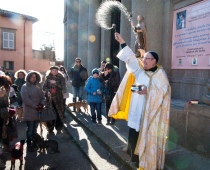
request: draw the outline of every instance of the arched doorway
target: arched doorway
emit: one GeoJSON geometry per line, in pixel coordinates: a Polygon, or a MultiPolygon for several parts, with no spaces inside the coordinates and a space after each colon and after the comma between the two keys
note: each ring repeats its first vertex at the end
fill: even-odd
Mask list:
{"type": "MultiPolygon", "coordinates": [[[[120,47],[118,42],[116,41],[114,35],[115,31],[113,28],[111,31],[111,36],[110,40],[111,38],[110,50],[111,48],[110,52],[110,56],[112,64],[113,64],[119,67],[119,59],[115,56],[117,55],[119,51],[119,47],[120,47]]],[[[120,32],[120,22],[121,14],[120,10],[116,10],[112,12],[111,18],[111,22],[112,24],[116,24],[116,32],[120,32]]],[[[121,0],[118,1],[121,2],[121,0]]]]}

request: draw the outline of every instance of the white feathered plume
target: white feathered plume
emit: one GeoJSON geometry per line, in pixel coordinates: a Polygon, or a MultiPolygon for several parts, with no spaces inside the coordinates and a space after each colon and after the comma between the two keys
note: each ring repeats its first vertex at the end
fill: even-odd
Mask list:
{"type": "Polygon", "coordinates": [[[131,18],[131,14],[128,11],[126,7],[121,3],[118,1],[110,0],[104,1],[106,2],[101,3],[96,13],[96,24],[101,27],[105,29],[110,29],[114,28],[115,30],[116,25],[114,24],[110,24],[110,20],[111,18],[112,12],[122,12],[130,22],[131,18]]]}

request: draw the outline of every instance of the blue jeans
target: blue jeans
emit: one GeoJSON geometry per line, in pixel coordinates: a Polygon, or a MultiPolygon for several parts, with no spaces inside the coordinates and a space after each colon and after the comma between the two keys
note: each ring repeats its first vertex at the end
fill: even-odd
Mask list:
{"type": "Polygon", "coordinates": [[[92,121],[96,121],[96,114],[95,109],[97,112],[97,120],[100,121],[101,121],[102,117],[101,119],[101,104],[103,103],[96,103],[90,102],[90,106],[92,118],[92,121]]]}
{"type": "Polygon", "coordinates": [[[79,100],[82,100],[82,95],[84,87],[85,86],[78,86],[80,87],[72,86],[73,95],[73,99],[74,97],[76,101],[76,97],[79,97],[79,100]]]}
{"type": "Polygon", "coordinates": [[[28,147],[32,146],[31,145],[32,137],[33,137],[36,132],[37,134],[37,130],[39,121],[37,120],[35,121],[26,121],[27,128],[26,129],[27,144],[28,147]]]}

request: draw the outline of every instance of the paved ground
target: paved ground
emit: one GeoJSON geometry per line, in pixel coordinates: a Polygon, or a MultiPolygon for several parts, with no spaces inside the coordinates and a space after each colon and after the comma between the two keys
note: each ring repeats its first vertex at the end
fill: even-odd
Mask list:
{"type": "MultiPolygon", "coordinates": [[[[90,162],[85,155],[79,148],[75,143],[75,141],[69,134],[64,128],[64,130],[62,134],[56,134],[56,130],[54,135],[47,136],[47,132],[45,128],[44,131],[43,136],[46,138],[51,139],[55,139],[59,144],[59,149],[60,153],[51,154],[49,149],[45,152],[39,153],[36,151],[32,153],[28,152],[27,154],[26,149],[26,145],[24,145],[24,160],[22,169],[29,170],[47,170],[45,169],[52,170],[90,170],[94,169],[90,162]]],[[[23,122],[19,122],[18,125],[19,135],[19,139],[16,140],[25,139],[25,123],[23,122]]],[[[6,170],[10,169],[11,162],[10,162],[9,158],[9,154],[10,153],[1,155],[1,158],[3,158],[6,165],[6,167],[1,169],[6,169],[6,170]]],[[[19,162],[17,159],[16,164],[16,169],[20,168],[19,167],[19,162]]],[[[40,132],[40,130],[37,131],[40,132]]]]}
{"type": "MultiPolygon", "coordinates": [[[[116,124],[111,126],[106,124],[105,112],[104,104],[103,106],[102,126],[100,126],[93,124],[89,113],[73,112],[68,108],[66,110],[67,124],[62,134],[57,135],[55,130],[55,135],[49,136],[46,135],[46,129],[44,132],[44,136],[58,141],[60,153],[53,154],[49,153],[28,153],[24,152],[24,165],[23,169],[28,170],[48,169],[55,170],[53,169],[60,170],[66,169],[75,170],[90,170],[94,169],[105,170],[126,170],[135,169],[133,165],[130,161],[130,157],[121,150],[127,145],[127,139],[128,129],[126,121],[116,121],[116,124]]],[[[210,160],[179,146],[173,143],[170,143],[170,150],[166,155],[165,170],[208,170],[210,166],[210,160]]],[[[19,139],[23,139],[25,136],[25,123],[19,123],[19,139]]],[[[9,155],[3,155],[5,159],[6,170],[10,168],[9,155]]],[[[70,97],[67,102],[71,102],[72,97],[70,93],[70,97]]],[[[16,162],[16,167],[19,167],[19,161],[16,162]]]]}

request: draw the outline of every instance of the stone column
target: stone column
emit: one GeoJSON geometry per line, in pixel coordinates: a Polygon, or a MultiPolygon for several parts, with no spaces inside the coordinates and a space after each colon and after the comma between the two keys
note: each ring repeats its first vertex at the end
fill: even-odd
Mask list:
{"type": "Polygon", "coordinates": [[[93,74],[91,72],[93,68],[98,68],[100,65],[100,45],[101,41],[100,34],[100,27],[97,26],[95,22],[95,15],[96,11],[98,8],[100,4],[100,0],[89,0],[89,13],[88,30],[88,39],[89,37],[88,44],[88,56],[87,67],[88,73],[89,75],[93,74]]]}
{"type": "Polygon", "coordinates": [[[68,0],[67,3],[67,11],[68,9],[67,18],[67,26],[66,30],[67,44],[67,56],[64,56],[68,58],[67,61],[67,69],[69,70],[74,64],[75,58],[78,57],[78,0],[68,0]]]}
{"type": "MultiPolygon", "coordinates": [[[[122,12],[121,14],[121,18],[120,33],[123,37],[127,45],[130,46],[131,28],[130,24],[128,20],[122,12]]],[[[122,79],[126,71],[125,63],[124,62],[120,60],[119,63],[119,69],[121,77],[122,79]]],[[[127,11],[131,11],[131,9],[132,1],[125,0],[121,0],[121,3],[129,10],[127,11]]],[[[121,46],[120,49],[121,51],[121,46]]]]}
{"type": "Polygon", "coordinates": [[[88,53],[88,24],[89,18],[88,16],[89,12],[89,8],[88,1],[86,0],[79,0],[79,10],[78,27],[78,57],[82,59],[82,65],[85,67],[87,67],[88,53]]]}
{"type": "MultiPolygon", "coordinates": [[[[105,60],[107,59],[105,58],[110,58],[110,52],[111,48],[110,50],[111,44],[111,30],[106,30],[102,28],[101,29],[101,54],[100,61],[105,60]]],[[[111,17],[110,19],[110,25],[111,23],[111,17]]],[[[105,0],[102,0],[103,3],[105,0]]]]}
{"type": "Polygon", "coordinates": [[[163,42],[162,47],[163,53],[161,58],[160,59],[161,64],[165,70],[168,76],[170,75],[171,71],[171,60],[172,48],[171,50],[172,42],[172,38],[173,22],[173,3],[171,1],[165,0],[164,1],[164,7],[163,24],[163,33],[164,33],[162,37],[163,42]]]}

